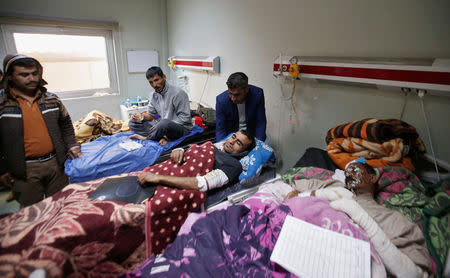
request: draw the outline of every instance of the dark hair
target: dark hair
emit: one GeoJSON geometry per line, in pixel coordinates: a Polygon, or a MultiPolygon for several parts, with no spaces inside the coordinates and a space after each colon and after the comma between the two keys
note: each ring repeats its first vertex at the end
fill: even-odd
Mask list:
{"type": "Polygon", "coordinates": [[[253,134],[249,131],[245,129],[238,130],[243,134],[251,141],[249,145],[247,146],[246,151],[250,151],[251,150],[256,146],[255,138],[253,134]]]}
{"type": "Polygon", "coordinates": [[[146,77],[147,79],[156,75],[160,75],[158,76],[162,77],[164,76],[164,74],[161,68],[157,66],[153,66],[148,69],[146,73],[146,77]]]}
{"type": "Polygon", "coordinates": [[[373,167],[366,163],[361,163],[364,168],[366,169],[369,174],[377,175],[376,174],[376,173],[373,167]]]}
{"type": "MultiPolygon", "coordinates": [[[[4,74],[2,81],[3,88],[7,89],[9,84],[8,83],[8,77],[11,76],[14,70],[14,67],[18,66],[27,68],[36,67],[39,73],[40,79],[38,86],[38,87],[41,91],[45,92],[46,90],[43,86],[47,85],[47,82],[42,78],[43,68],[39,61],[33,58],[29,57],[24,57],[26,58],[21,58],[14,61],[9,65],[6,71],[4,74]]],[[[4,60],[4,68],[6,64],[4,60]]]]}
{"type": "Polygon", "coordinates": [[[240,88],[244,89],[248,87],[248,77],[242,72],[237,72],[230,75],[226,83],[229,89],[233,89],[240,88]]]}

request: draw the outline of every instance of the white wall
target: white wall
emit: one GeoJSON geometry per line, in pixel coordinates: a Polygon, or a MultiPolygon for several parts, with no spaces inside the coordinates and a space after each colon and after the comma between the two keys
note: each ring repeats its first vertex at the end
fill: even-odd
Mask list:
{"type": "MultiPolygon", "coordinates": [[[[261,87],[265,90],[268,125],[268,142],[276,148],[279,158],[283,159],[283,170],[293,165],[307,147],[325,147],[325,137],[327,130],[337,124],[369,117],[399,118],[404,100],[403,94],[367,88],[333,85],[296,83],[295,105],[299,115],[300,125],[294,128],[287,123],[290,115],[290,103],[282,100],[279,82],[272,75],[272,62],[278,54],[308,56],[328,56],[400,58],[450,58],[450,1],[390,0],[371,1],[367,0],[313,1],[287,0],[278,1],[268,0],[188,0],[167,0],[167,11],[169,55],[217,55],[221,57],[221,73],[209,76],[202,102],[214,106],[215,96],[226,89],[225,83],[228,75],[236,71],[242,71],[248,74],[251,83],[261,87]]],[[[426,114],[429,120],[435,152],[439,158],[450,161],[450,124],[450,98],[426,96],[425,101],[426,114]]],[[[425,125],[417,97],[408,96],[403,120],[415,126],[429,149],[425,125]]],[[[206,73],[186,72],[189,77],[191,98],[199,100],[207,77],[206,73]]],[[[290,95],[290,87],[284,84],[285,96],[290,95]]]]}
{"type": "Polygon", "coordinates": [[[160,56],[160,63],[165,64],[167,53],[166,9],[164,0],[130,0],[126,1],[116,0],[49,0],[43,1],[21,0],[10,1],[0,0],[0,13],[7,14],[44,17],[60,19],[107,22],[115,22],[119,23],[121,49],[117,49],[121,87],[121,96],[87,98],[76,100],[65,100],[64,102],[74,121],[80,118],[93,109],[97,109],[115,118],[120,118],[119,104],[128,96],[147,96],[150,89],[144,73],[128,74],[126,63],[126,49],[132,49],[141,50],[154,49],[158,51],[160,56]]]}

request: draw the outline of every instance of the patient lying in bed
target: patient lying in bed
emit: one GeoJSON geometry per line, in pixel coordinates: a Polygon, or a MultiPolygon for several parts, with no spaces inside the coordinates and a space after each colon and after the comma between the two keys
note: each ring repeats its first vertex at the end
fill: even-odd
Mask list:
{"type": "MultiPolygon", "coordinates": [[[[145,172],[139,175],[138,180],[141,185],[145,186],[148,184],[160,184],[175,187],[181,189],[199,190],[203,192],[220,187],[226,184],[236,182],[242,170],[242,167],[238,159],[242,158],[245,154],[255,146],[255,141],[253,135],[244,130],[240,130],[229,137],[227,141],[214,144],[214,169],[203,176],[191,177],[187,177],[171,175],[163,175],[149,172],[145,172]]],[[[181,165],[185,162],[184,149],[176,149],[172,151],[170,159],[176,165],[181,165]]],[[[197,166],[202,167],[201,163],[197,166]]]]}
{"type": "Polygon", "coordinates": [[[331,206],[346,213],[365,230],[375,248],[379,254],[388,272],[397,277],[427,277],[432,273],[430,257],[426,247],[423,234],[417,225],[411,222],[399,212],[384,207],[376,203],[374,199],[374,194],[376,190],[377,174],[371,166],[361,163],[352,163],[345,169],[345,184],[335,180],[328,180],[324,181],[313,179],[307,179],[295,180],[292,186],[294,190],[288,194],[285,199],[300,196],[311,196],[330,201],[331,206]]]}

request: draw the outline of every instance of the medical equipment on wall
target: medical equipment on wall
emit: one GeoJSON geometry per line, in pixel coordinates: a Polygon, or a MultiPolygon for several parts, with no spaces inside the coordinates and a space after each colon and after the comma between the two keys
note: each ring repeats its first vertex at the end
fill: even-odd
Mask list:
{"type": "Polygon", "coordinates": [[[419,90],[426,90],[427,94],[450,96],[450,59],[389,59],[357,58],[302,57],[294,56],[297,57],[297,63],[291,63],[292,56],[280,56],[275,59],[273,66],[273,76],[280,77],[292,78],[292,74],[296,72],[298,67],[301,80],[311,80],[332,82],[335,81],[340,84],[346,83],[369,84],[382,89],[397,89],[400,91],[409,91],[416,92],[419,90]]]}
{"type": "MultiPolygon", "coordinates": [[[[423,97],[427,94],[450,97],[450,59],[385,59],[363,58],[346,58],[312,57],[284,56],[280,55],[275,60],[273,64],[273,75],[278,79],[287,79],[314,80],[318,82],[325,81],[328,83],[346,84],[362,84],[372,86],[380,89],[397,90],[405,94],[405,101],[408,93],[416,93],[420,100],[432,155],[433,156],[438,180],[440,176],[437,165],[437,160],[435,156],[428,123],[425,112],[423,101],[423,97]]],[[[405,104],[403,106],[400,118],[402,118],[405,104]]],[[[295,81],[292,86],[295,90],[295,81]]],[[[292,102],[293,93],[291,96],[291,104],[292,102]]]]}
{"type": "MultiPolygon", "coordinates": [[[[294,98],[296,86],[295,80],[299,79],[300,71],[300,66],[298,63],[298,56],[293,56],[288,59],[289,63],[288,67],[283,68],[287,74],[285,75],[279,75],[275,77],[281,77],[280,87],[282,95],[282,100],[286,101],[290,101],[292,113],[289,114],[288,125],[291,125],[293,130],[297,126],[299,121],[298,116],[294,102],[294,98]],[[290,80],[291,84],[291,92],[290,97],[284,97],[283,88],[282,83],[284,79],[290,80]]],[[[280,53],[280,57],[282,57],[280,53]]]]}
{"type": "Polygon", "coordinates": [[[220,72],[220,56],[172,56],[168,58],[168,66],[172,69],[182,69],[189,70],[204,71],[208,71],[216,73],[220,72]]]}

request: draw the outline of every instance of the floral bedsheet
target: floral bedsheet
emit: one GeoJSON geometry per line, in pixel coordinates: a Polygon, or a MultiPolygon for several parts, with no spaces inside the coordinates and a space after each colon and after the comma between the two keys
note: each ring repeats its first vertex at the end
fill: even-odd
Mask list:
{"type": "Polygon", "coordinates": [[[68,185],[63,190],[48,198],[34,205],[24,208],[17,212],[7,215],[0,219],[0,277],[27,277],[34,269],[44,268],[47,277],[116,277],[135,267],[145,259],[145,206],[140,204],[128,204],[116,201],[102,201],[88,198],[89,194],[97,188],[106,178],[88,182],[68,185]]]}

